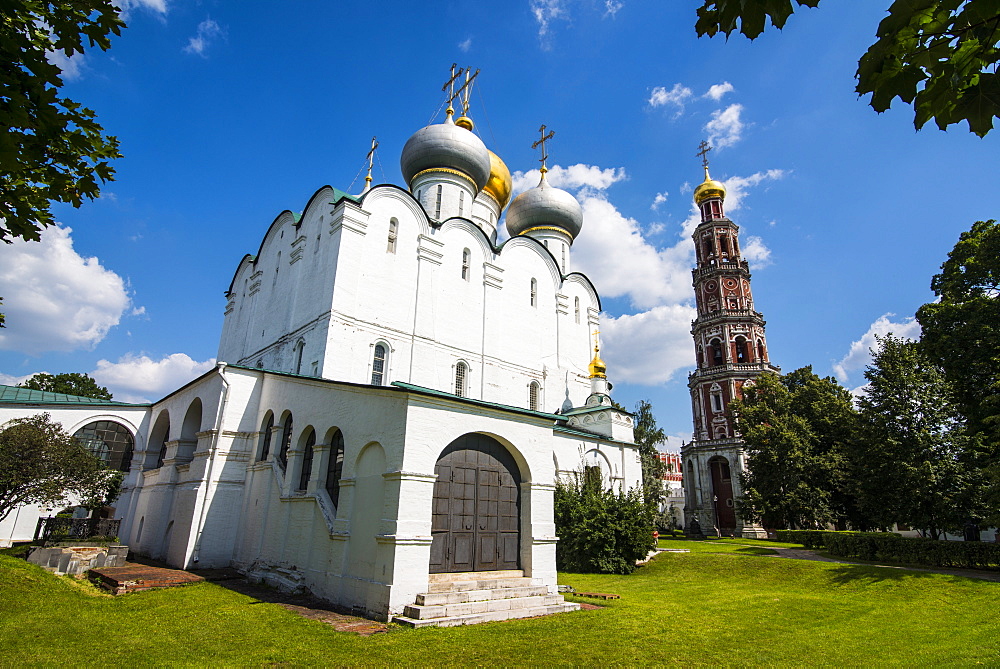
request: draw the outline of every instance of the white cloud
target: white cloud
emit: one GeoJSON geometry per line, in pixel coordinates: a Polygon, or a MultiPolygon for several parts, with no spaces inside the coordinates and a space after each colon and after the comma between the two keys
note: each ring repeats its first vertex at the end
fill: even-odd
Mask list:
{"type": "Polygon", "coordinates": [[[761,238],[757,236],[749,235],[741,245],[742,256],[755,268],[760,268],[765,267],[771,264],[770,256],[772,251],[766,246],[761,238]]]}
{"type": "Polygon", "coordinates": [[[726,190],[725,206],[728,212],[741,208],[743,198],[746,196],[748,189],[755,187],[765,181],[779,180],[784,178],[789,173],[784,170],[778,169],[771,169],[764,171],[758,172],[746,177],[736,176],[723,180],[726,190]]]}
{"type": "Polygon", "coordinates": [[[457,46],[463,53],[467,53],[470,49],[472,44],[472,38],[470,37],[460,42],[457,46]]]}
{"type": "Polygon", "coordinates": [[[675,304],[660,306],[641,313],[614,318],[602,314],[601,338],[603,343],[602,355],[606,360],[615,380],[641,385],[658,385],[670,380],[676,371],[692,366],[694,362],[694,351],[690,333],[691,321],[696,315],[696,309],[687,305],[675,304]]]}
{"type": "Polygon", "coordinates": [[[546,39],[549,35],[551,23],[556,20],[568,20],[569,16],[567,6],[567,0],[530,0],[530,9],[538,25],[538,35],[542,42],[542,49],[548,49],[549,45],[546,39]]]}
{"type": "Polygon", "coordinates": [[[147,356],[128,353],[114,363],[103,359],[97,362],[97,368],[89,374],[101,385],[107,386],[112,392],[116,400],[131,402],[145,402],[157,399],[183,385],[212,368],[216,362],[214,358],[199,363],[184,353],[174,353],[156,361],[147,356]]]}
{"type": "Polygon", "coordinates": [[[19,385],[36,374],[41,373],[49,373],[47,372],[34,372],[21,376],[15,376],[0,372],[0,384],[4,385],[13,386],[19,385]]]}
{"type": "Polygon", "coordinates": [[[658,209],[660,205],[666,202],[668,198],[668,192],[661,192],[656,194],[650,208],[654,211],[658,209]]]}
{"type": "Polygon", "coordinates": [[[683,114],[686,102],[692,98],[693,94],[692,90],[679,83],[675,83],[673,87],[668,91],[664,86],[656,87],[652,91],[648,103],[653,108],[669,105],[674,106],[676,110],[673,118],[677,118],[683,114]]]}
{"type": "Polygon", "coordinates": [[[91,349],[104,338],[110,329],[118,324],[125,310],[132,306],[123,278],[102,266],[97,257],[83,258],[74,250],[70,228],[53,226],[43,231],[40,242],[15,241],[0,252],[0,285],[3,291],[7,327],[0,331],[0,349],[36,354],[48,351],[70,351],[80,349],[91,349]]]}
{"type": "Polygon", "coordinates": [[[167,0],[118,0],[117,5],[124,13],[136,8],[141,8],[157,12],[161,14],[165,14],[168,8],[168,4],[167,0]]]}
{"type": "Polygon", "coordinates": [[[624,4],[625,3],[617,0],[605,0],[605,17],[609,16],[614,18],[619,10],[623,8],[624,4]]]}
{"type": "Polygon", "coordinates": [[[224,36],[224,32],[217,22],[211,19],[206,19],[198,25],[196,35],[190,38],[188,43],[183,49],[184,52],[201,56],[206,57],[205,53],[208,48],[215,39],[224,36]]]}
{"type": "MultiPolygon", "coordinates": [[[[883,336],[891,333],[898,337],[914,340],[919,339],[921,330],[918,322],[912,317],[906,318],[901,322],[893,322],[889,319],[896,314],[888,313],[879,317],[857,341],[852,342],[848,353],[838,362],[833,365],[833,370],[836,376],[842,383],[848,380],[850,372],[863,369],[872,362],[871,349],[877,347],[876,335],[883,336]]],[[[862,389],[855,389],[855,394],[862,389]]]]}
{"type": "Polygon", "coordinates": [[[733,91],[735,87],[727,81],[720,84],[712,85],[703,97],[709,98],[715,101],[719,101],[724,95],[733,91]]]}
{"type": "Polygon", "coordinates": [[[739,104],[732,104],[724,110],[717,110],[712,112],[712,117],[703,128],[708,134],[708,141],[714,147],[719,149],[734,145],[740,140],[744,125],[740,117],[743,107],[739,104]]]}
{"type": "MultiPolygon", "coordinates": [[[[581,164],[577,164],[565,168],[557,165],[550,167],[546,175],[547,182],[554,187],[574,190],[582,188],[589,188],[599,190],[605,190],[615,183],[628,179],[624,168],[609,168],[603,169],[596,166],[581,164]]],[[[537,169],[526,172],[517,171],[512,175],[513,187],[513,193],[519,193],[538,185],[541,172],[537,169]]]]}
{"type": "Polygon", "coordinates": [[[681,239],[673,246],[659,249],[644,237],[640,223],[636,220],[625,216],[600,193],[581,193],[579,197],[584,213],[584,231],[574,244],[573,255],[575,268],[584,273],[600,286],[602,295],[608,297],[628,297],[633,307],[644,309],[687,301],[691,298],[690,271],[693,261],[693,246],[688,238],[681,239]],[[623,272],[623,263],[627,263],[627,270],[623,272]]]}
{"type": "Polygon", "coordinates": [[[71,56],[67,56],[64,51],[56,50],[46,52],[46,58],[48,62],[58,67],[61,71],[60,76],[65,81],[76,81],[82,78],[82,71],[85,65],[85,55],[81,53],[76,53],[71,56]]]}

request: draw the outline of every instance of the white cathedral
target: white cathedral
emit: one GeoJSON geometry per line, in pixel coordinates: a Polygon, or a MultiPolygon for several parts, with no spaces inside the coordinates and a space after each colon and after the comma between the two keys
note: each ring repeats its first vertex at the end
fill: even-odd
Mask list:
{"type": "MultiPolygon", "coordinates": [[[[125,487],[114,507],[122,519],[121,540],[135,552],[181,568],[234,567],[251,577],[283,588],[301,588],[372,617],[433,615],[419,607],[442,581],[508,578],[524,587],[531,606],[487,619],[569,610],[557,592],[553,500],[556,479],[582,467],[598,466],[609,485],[626,489],[640,485],[641,471],[630,415],[612,408],[605,368],[594,339],[602,306],[593,283],[572,267],[572,244],[583,228],[582,210],[572,195],[546,183],[544,166],[539,184],[510,202],[512,183],[508,168],[476,135],[466,112],[456,119],[450,106],[444,122],[419,129],[402,149],[401,168],[408,187],[370,185],[357,197],[326,186],[315,192],[300,215],[285,210],[269,225],[255,254],[242,257],[229,287],[216,368],[152,404],[133,405],[0,387],[0,422],[44,410],[71,432],[99,444],[110,464],[127,472],[125,487]],[[505,211],[509,239],[498,244],[497,227],[505,211]]],[[[0,526],[5,540],[29,539],[40,509],[20,509],[0,526]]]]}

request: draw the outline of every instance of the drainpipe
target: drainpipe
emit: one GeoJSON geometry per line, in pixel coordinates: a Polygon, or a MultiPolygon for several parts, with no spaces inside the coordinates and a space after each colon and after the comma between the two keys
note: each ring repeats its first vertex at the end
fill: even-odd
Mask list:
{"type": "Polygon", "coordinates": [[[206,481],[196,535],[196,541],[192,556],[193,563],[198,563],[202,538],[207,511],[207,505],[209,493],[209,489],[212,484],[212,476],[219,439],[221,432],[223,419],[228,403],[228,397],[230,386],[225,374],[226,363],[218,363],[216,369],[223,384],[223,393],[217,414],[215,429],[210,448],[208,463],[205,479],[206,481]]]}

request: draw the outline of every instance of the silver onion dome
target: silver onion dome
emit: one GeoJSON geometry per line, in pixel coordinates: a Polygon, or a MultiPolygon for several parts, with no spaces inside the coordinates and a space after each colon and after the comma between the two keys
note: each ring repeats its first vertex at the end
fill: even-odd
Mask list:
{"type": "Polygon", "coordinates": [[[566,231],[573,240],[578,236],[582,228],[583,218],[582,209],[575,197],[566,191],[549,185],[543,176],[539,185],[518,195],[510,205],[506,217],[506,227],[509,235],[513,237],[533,228],[542,227],[555,227],[566,231]]]}
{"type": "Polygon", "coordinates": [[[404,146],[400,160],[401,171],[408,185],[419,172],[434,168],[448,168],[457,170],[470,177],[476,185],[478,192],[485,186],[489,179],[491,171],[491,164],[489,152],[482,141],[470,131],[456,125],[449,114],[445,123],[426,126],[411,136],[404,146]]]}

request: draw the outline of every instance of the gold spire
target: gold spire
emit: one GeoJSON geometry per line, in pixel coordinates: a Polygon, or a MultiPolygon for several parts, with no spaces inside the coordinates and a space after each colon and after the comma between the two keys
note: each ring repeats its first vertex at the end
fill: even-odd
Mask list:
{"type": "Polygon", "coordinates": [[[373,135],[371,148],[367,155],[368,165],[367,174],[365,180],[365,185],[363,193],[366,193],[371,187],[374,154],[378,144],[376,137],[373,135]]]}
{"type": "Polygon", "coordinates": [[[540,172],[543,179],[548,170],[546,164],[545,165],[548,156],[545,150],[545,142],[554,137],[554,130],[545,135],[546,125],[542,124],[539,130],[541,136],[540,139],[532,144],[532,150],[541,146],[541,156],[540,160],[541,164],[540,172]]]}
{"type": "Polygon", "coordinates": [[[599,335],[599,331],[594,332],[595,339],[594,352],[594,356],[589,365],[589,369],[590,373],[589,378],[606,378],[606,365],[599,355],[599,346],[597,336],[599,335]]]}

